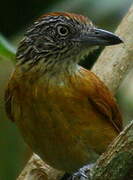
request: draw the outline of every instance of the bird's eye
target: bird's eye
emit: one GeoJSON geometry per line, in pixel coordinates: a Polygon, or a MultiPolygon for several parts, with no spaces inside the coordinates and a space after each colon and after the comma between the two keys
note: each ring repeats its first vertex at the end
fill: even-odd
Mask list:
{"type": "Polygon", "coordinates": [[[57,30],[59,35],[62,36],[67,36],[69,34],[69,30],[68,27],[60,25],[58,27],[57,25],[57,30]]]}

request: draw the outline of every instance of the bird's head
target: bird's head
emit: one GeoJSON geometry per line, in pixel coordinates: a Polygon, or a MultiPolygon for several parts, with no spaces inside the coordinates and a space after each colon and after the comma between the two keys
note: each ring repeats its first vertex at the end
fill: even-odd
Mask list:
{"type": "Polygon", "coordinates": [[[18,49],[17,54],[18,64],[27,64],[32,67],[33,67],[41,62],[42,67],[44,63],[46,69],[53,67],[53,68],[57,67],[60,68],[77,64],[80,60],[83,57],[98,46],[104,46],[118,44],[122,42],[120,38],[112,33],[101,29],[97,29],[88,18],[81,15],[73,14],[74,13],[54,12],[56,13],[51,13],[44,15],[37,20],[27,31],[24,38],[21,42],[18,49]]]}

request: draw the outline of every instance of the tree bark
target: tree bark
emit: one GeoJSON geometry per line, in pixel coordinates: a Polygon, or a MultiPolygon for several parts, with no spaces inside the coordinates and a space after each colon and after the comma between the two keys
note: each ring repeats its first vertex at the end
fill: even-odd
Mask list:
{"type": "Polygon", "coordinates": [[[101,155],[96,164],[91,171],[92,177],[92,179],[90,180],[133,180],[133,119],[130,124],[125,128],[115,140],[108,148],[106,152],[101,155]]]}
{"type": "MultiPolygon", "coordinates": [[[[124,78],[127,73],[133,66],[133,4],[127,14],[123,19],[116,32],[123,40],[125,44],[116,45],[118,46],[106,47],[103,51],[92,69],[92,71],[100,77],[113,93],[115,93],[121,82],[124,78]]],[[[128,125],[108,148],[106,152],[102,155],[96,163],[96,165],[92,168],[91,172],[92,176],[92,180],[133,180],[133,122],[129,125],[128,125]]],[[[21,173],[17,180],[58,180],[65,173],[54,169],[41,160],[37,155],[33,154],[33,155],[21,173]]]]}

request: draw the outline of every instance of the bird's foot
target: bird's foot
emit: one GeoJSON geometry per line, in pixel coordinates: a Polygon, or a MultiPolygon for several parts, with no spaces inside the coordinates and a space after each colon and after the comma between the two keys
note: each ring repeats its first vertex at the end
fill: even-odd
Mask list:
{"type": "Polygon", "coordinates": [[[87,180],[91,179],[91,175],[90,172],[91,168],[95,165],[93,164],[89,164],[87,165],[86,165],[79,169],[77,172],[72,175],[65,174],[63,178],[60,180],[87,180]]]}

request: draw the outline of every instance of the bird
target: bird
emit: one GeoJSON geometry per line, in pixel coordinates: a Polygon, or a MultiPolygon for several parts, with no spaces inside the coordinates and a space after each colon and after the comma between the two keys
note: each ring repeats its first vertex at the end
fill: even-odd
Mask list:
{"type": "Polygon", "coordinates": [[[108,146],[118,135],[122,130],[122,116],[114,96],[102,81],[94,73],[78,64],[94,50],[101,46],[106,46],[119,44],[123,42],[120,37],[108,31],[95,27],[89,18],[78,14],[67,12],[50,12],[39,17],[27,30],[17,49],[16,58],[16,66],[9,80],[5,93],[5,107],[8,117],[14,122],[15,122],[22,135],[24,140],[38,156],[47,163],[54,168],[64,171],[67,173],[74,173],[82,167],[93,162],[96,156],[101,154],[106,150],[108,146]]]}

